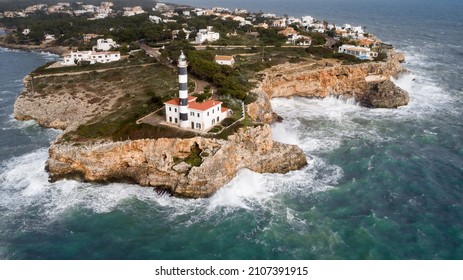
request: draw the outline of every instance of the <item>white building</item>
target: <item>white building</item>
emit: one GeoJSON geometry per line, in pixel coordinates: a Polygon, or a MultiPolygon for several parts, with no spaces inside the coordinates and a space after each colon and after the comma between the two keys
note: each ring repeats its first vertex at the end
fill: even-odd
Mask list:
{"type": "Polygon", "coordinates": [[[25,37],[26,36],[29,35],[31,31],[29,31],[31,30],[27,28],[23,30],[22,33],[25,37]]]}
{"type": "Polygon", "coordinates": [[[297,45],[304,46],[310,46],[312,41],[311,38],[312,37],[299,35],[297,39],[296,40],[295,44],[297,45]]]}
{"type": "Polygon", "coordinates": [[[303,16],[301,19],[301,23],[304,27],[308,27],[311,26],[312,23],[313,25],[314,19],[312,16],[303,16]]]}
{"type": "Polygon", "coordinates": [[[112,48],[116,48],[120,46],[112,39],[98,39],[97,42],[97,46],[94,48],[97,50],[105,51],[109,51],[112,48]]]}
{"type": "Polygon", "coordinates": [[[52,34],[45,34],[45,41],[49,42],[54,41],[56,40],[55,36],[52,34]]]}
{"type": "Polygon", "coordinates": [[[235,62],[234,58],[233,56],[217,55],[215,57],[215,62],[220,65],[224,65],[233,66],[235,62]]]}
{"type": "Polygon", "coordinates": [[[360,59],[373,59],[373,58],[378,56],[378,52],[371,52],[370,48],[364,47],[360,47],[352,45],[345,44],[341,46],[340,45],[338,52],[347,54],[352,55],[360,59]]]}
{"type": "Polygon", "coordinates": [[[263,16],[261,17],[268,18],[276,18],[277,17],[276,14],[266,13],[261,15],[263,16]]]}
{"type": "Polygon", "coordinates": [[[196,15],[199,16],[200,16],[204,15],[205,11],[202,9],[200,8],[196,8],[193,10],[196,15]]]}
{"type": "MultiPolygon", "coordinates": [[[[188,116],[189,128],[194,129],[205,131],[211,128],[229,116],[230,109],[222,106],[222,102],[214,100],[207,100],[201,103],[196,102],[196,97],[188,96],[188,116]]],[[[179,115],[180,98],[174,98],[164,103],[165,105],[166,118],[166,122],[175,124],[179,124],[180,120],[179,115]]]]}
{"type": "Polygon", "coordinates": [[[196,97],[190,96],[188,94],[188,81],[186,56],[182,52],[179,58],[178,63],[179,91],[179,97],[170,100],[164,103],[165,107],[166,123],[177,124],[180,128],[189,129],[187,128],[205,131],[217,124],[229,116],[231,110],[222,106],[222,102],[215,100],[207,100],[200,103],[196,102],[196,97]]]}
{"type": "Polygon", "coordinates": [[[280,19],[273,21],[272,26],[275,27],[280,28],[284,28],[288,25],[286,25],[286,20],[284,19],[280,19]]]}
{"type": "Polygon", "coordinates": [[[88,62],[91,64],[100,63],[107,63],[121,60],[120,52],[105,52],[83,51],[79,51],[75,52],[71,51],[71,53],[64,56],[61,65],[66,66],[74,66],[78,63],[83,61],[88,62]]]}
{"type": "Polygon", "coordinates": [[[302,24],[301,20],[297,18],[293,17],[288,17],[286,20],[287,25],[296,24],[302,24]]]}
{"type": "Polygon", "coordinates": [[[105,8],[109,8],[114,6],[115,5],[111,2],[101,2],[100,5],[100,7],[105,8]]]}
{"type": "Polygon", "coordinates": [[[199,30],[195,39],[195,41],[197,44],[201,44],[205,42],[205,41],[212,42],[216,41],[220,39],[220,34],[212,31],[212,26],[208,26],[207,29],[201,29],[199,30]]]}
{"type": "Polygon", "coordinates": [[[163,22],[163,19],[160,17],[156,16],[152,15],[154,16],[149,16],[149,20],[153,23],[158,24],[161,22],[163,22]]]}
{"type": "Polygon", "coordinates": [[[351,28],[352,32],[354,32],[358,34],[364,34],[364,32],[362,26],[354,26],[351,28]]]}
{"type": "Polygon", "coordinates": [[[134,16],[140,14],[146,13],[142,8],[141,6],[137,6],[133,7],[124,7],[123,10],[124,8],[123,16],[134,16]]]}

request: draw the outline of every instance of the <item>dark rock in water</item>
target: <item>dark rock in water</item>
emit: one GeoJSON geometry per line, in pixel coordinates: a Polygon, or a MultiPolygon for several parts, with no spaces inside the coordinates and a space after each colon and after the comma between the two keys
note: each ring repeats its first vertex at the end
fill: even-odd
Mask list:
{"type": "Polygon", "coordinates": [[[364,106],[376,108],[396,108],[400,106],[407,105],[409,101],[409,94],[404,90],[395,85],[393,82],[388,80],[380,83],[370,83],[369,88],[367,92],[364,96],[361,102],[364,106]]]}

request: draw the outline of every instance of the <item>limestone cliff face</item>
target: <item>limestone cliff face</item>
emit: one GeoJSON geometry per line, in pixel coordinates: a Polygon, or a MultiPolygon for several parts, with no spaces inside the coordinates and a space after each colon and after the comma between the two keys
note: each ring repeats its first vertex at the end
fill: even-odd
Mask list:
{"type": "Polygon", "coordinates": [[[369,91],[371,83],[381,83],[390,79],[390,77],[396,77],[406,69],[399,63],[404,59],[402,54],[397,54],[391,51],[386,62],[374,62],[351,65],[343,65],[339,63],[320,62],[278,65],[262,72],[264,78],[255,92],[261,95],[259,100],[255,103],[248,105],[247,111],[250,116],[257,120],[269,123],[274,119],[271,114],[272,112],[269,100],[275,97],[290,97],[294,96],[311,97],[318,97],[322,98],[331,95],[340,95],[354,98],[358,101],[365,100],[365,94],[369,91]]]}
{"type": "Polygon", "coordinates": [[[53,180],[64,178],[77,178],[89,181],[127,181],[146,186],[153,186],[166,189],[177,196],[194,198],[210,196],[218,189],[231,180],[239,169],[246,168],[261,173],[271,172],[284,173],[293,170],[299,169],[307,164],[306,158],[301,149],[297,146],[273,142],[269,125],[241,129],[227,140],[211,139],[200,137],[185,139],[152,139],[94,144],[88,144],[84,146],[77,146],[65,143],[56,143],[52,145],[49,151],[50,158],[47,163],[47,168],[53,180]],[[183,160],[196,150],[203,161],[199,166],[191,166],[183,160]]]}

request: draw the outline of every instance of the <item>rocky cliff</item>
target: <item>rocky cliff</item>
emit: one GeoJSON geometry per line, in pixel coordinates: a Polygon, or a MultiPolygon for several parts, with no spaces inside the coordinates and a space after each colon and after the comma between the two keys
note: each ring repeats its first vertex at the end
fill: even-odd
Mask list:
{"type": "Polygon", "coordinates": [[[54,143],[49,150],[50,157],[46,165],[52,180],[67,178],[81,179],[87,181],[105,182],[114,181],[125,181],[137,183],[144,186],[152,186],[165,189],[177,196],[195,198],[209,196],[232,179],[240,168],[246,168],[261,173],[285,173],[289,171],[299,169],[307,164],[306,157],[298,146],[274,142],[268,124],[262,126],[243,128],[226,140],[198,137],[187,139],[152,139],[118,142],[110,142],[78,146],[68,143],[54,143]],[[200,161],[194,167],[188,159],[193,155],[200,161]]]}
{"type": "MultiPolygon", "coordinates": [[[[389,51],[387,62],[373,62],[350,65],[344,65],[336,61],[323,61],[310,63],[288,64],[278,65],[262,72],[263,78],[258,88],[254,91],[259,97],[256,103],[248,105],[247,110],[248,114],[255,119],[267,123],[272,122],[275,118],[269,100],[275,97],[290,97],[294,96],[311,97],[318,97],[322,98],[331,95],[339,95],[352,98],[359,102],[372,99],[376,101],[368,103],[364,102],[361,103],[373,107],[381,107],[394,108],[408,103],[408,94],[401,90],[391,83],[387,83],[388,91],[394,91],[394,94],[377,94],[371,98],[366,97],[366,95],[372,94],[374,89],[378,89],[378,85],[390,80],[391,77],[396,77],[406,69],[400,64],[404,59],[402,54],[389,51]],[[393,95],[396,102],[385,100],[391,97],[393,95]]],[[[379,90],[384,89],[381,86],[379,90]]]]}
{"type": "MultiPolygon", "coordinates": [[[[97,116],[101,118],[118,108],[119,100],[123,97],[125,93],[115,87],[106,86],[105,94],[93,89],[86,89],[79,85],[73,85],[71,91],[61,85],[65,82],[59,81],[53,84],[53,77],[48,77],[51,82],[46,81],[47,76],[34,77],[33,82],[31,75],[27,75],[23,80],[25,89],[17,99],[14,105],[14,115],[17,120],[35,120],[39,124],[45,127],[65,130],[66,129],[70,130],[75,129],[78,125],[89,122],[93,118],[97,116]],[[37,87],[44,87],[48,90],[38,90],[37,87]]],[[[71,84],[72,78],[77,77],[83,80],[91,80],[92,73],[86,73],[84,74],[77,74],[61,75],[68,78],[66,83],[71,84]]],[[[101,82],[94,84],[104,84],[101,82]]]]}

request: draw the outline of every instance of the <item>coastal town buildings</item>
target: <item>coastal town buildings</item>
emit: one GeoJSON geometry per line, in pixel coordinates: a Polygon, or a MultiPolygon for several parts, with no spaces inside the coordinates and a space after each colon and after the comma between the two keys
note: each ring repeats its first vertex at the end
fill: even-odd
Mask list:
{"type": "Polygon", "coordinates": [[[179,97],[164,102],[166,121],[168,123],[177,125],[181,128],[198,130],[202,131],[206,131],[227,118],[230,113],[230,109],[222,106],[222,102],[215,100],[207,100],[201,103],[196,101],[196,97],[188,95],[188,87],[187,64],[186,57],[182,52],[178,61],[179,85],[179,97]]]}
{"type": "Polygon", "coordinates": [[[93,48],[96,50],[104,51],[108,51],[112,48],[117,48],[120,46],[112,39],[98,39],[97,41],[97,45],[93,48]]]}
{"type": "Polygon", "coordinates": [[[201,44],[207,41],[208,42],[212,42],[216,41],[220,39],[220,34],[217,32],[213,32],[212,29],[213,28],[212,26],[208,26],[207,29],[201,29],[199,30],[195,39],[195,43],[200,44],[201,44]]]}
{"type": "Polygon", "coordinates": [[[51,42],[56,40],[55,36],[52,34],[45,34],[44,38],[46,42],[51,42]]]}
{"type": "Polygon", "coordinates": [[[160,17],[153,15],[151,16],[149,16],[149,20],[153,23],[158,24],[161,22],[163,22],[163,19],[160,17]]]}
{"type": "Polygon", "coordinates": [[[370,48],[364,47],[360,47],[352,45],[346,44],[342,44],[344,45],[340,46],[338,52],[347,54],[352,55],[360,59],[366,60],[367,59],[372,59],[378,56],[378,52],[372,52],[370,48]]]}
{"type": "Polygon", "coordinates": [[[123,10],[124,8],[123,16],[134,16],[140,14],[146,13],[141,6],[136,6],[134,7],[124,7],[123,10]]]}
{"type": "Polygon", "coordinates": [[[307,28],[307,27],[311,26],[312,23],[313,25],[314,19],[312,16],[304,16],[301,18],[301,22],[302,26],[307,28]]]}
{"type": "Polygon", "coordinates": [[[106,52],[84,51],[71,51],[70,53],[64,56],[61,65],[66,66],[73,66],[77,65],[82,62],[87,62],[91,64],[100,63],[108,63],[118,61],[122,58],[121,57],[120,52],[106,52]]]}

